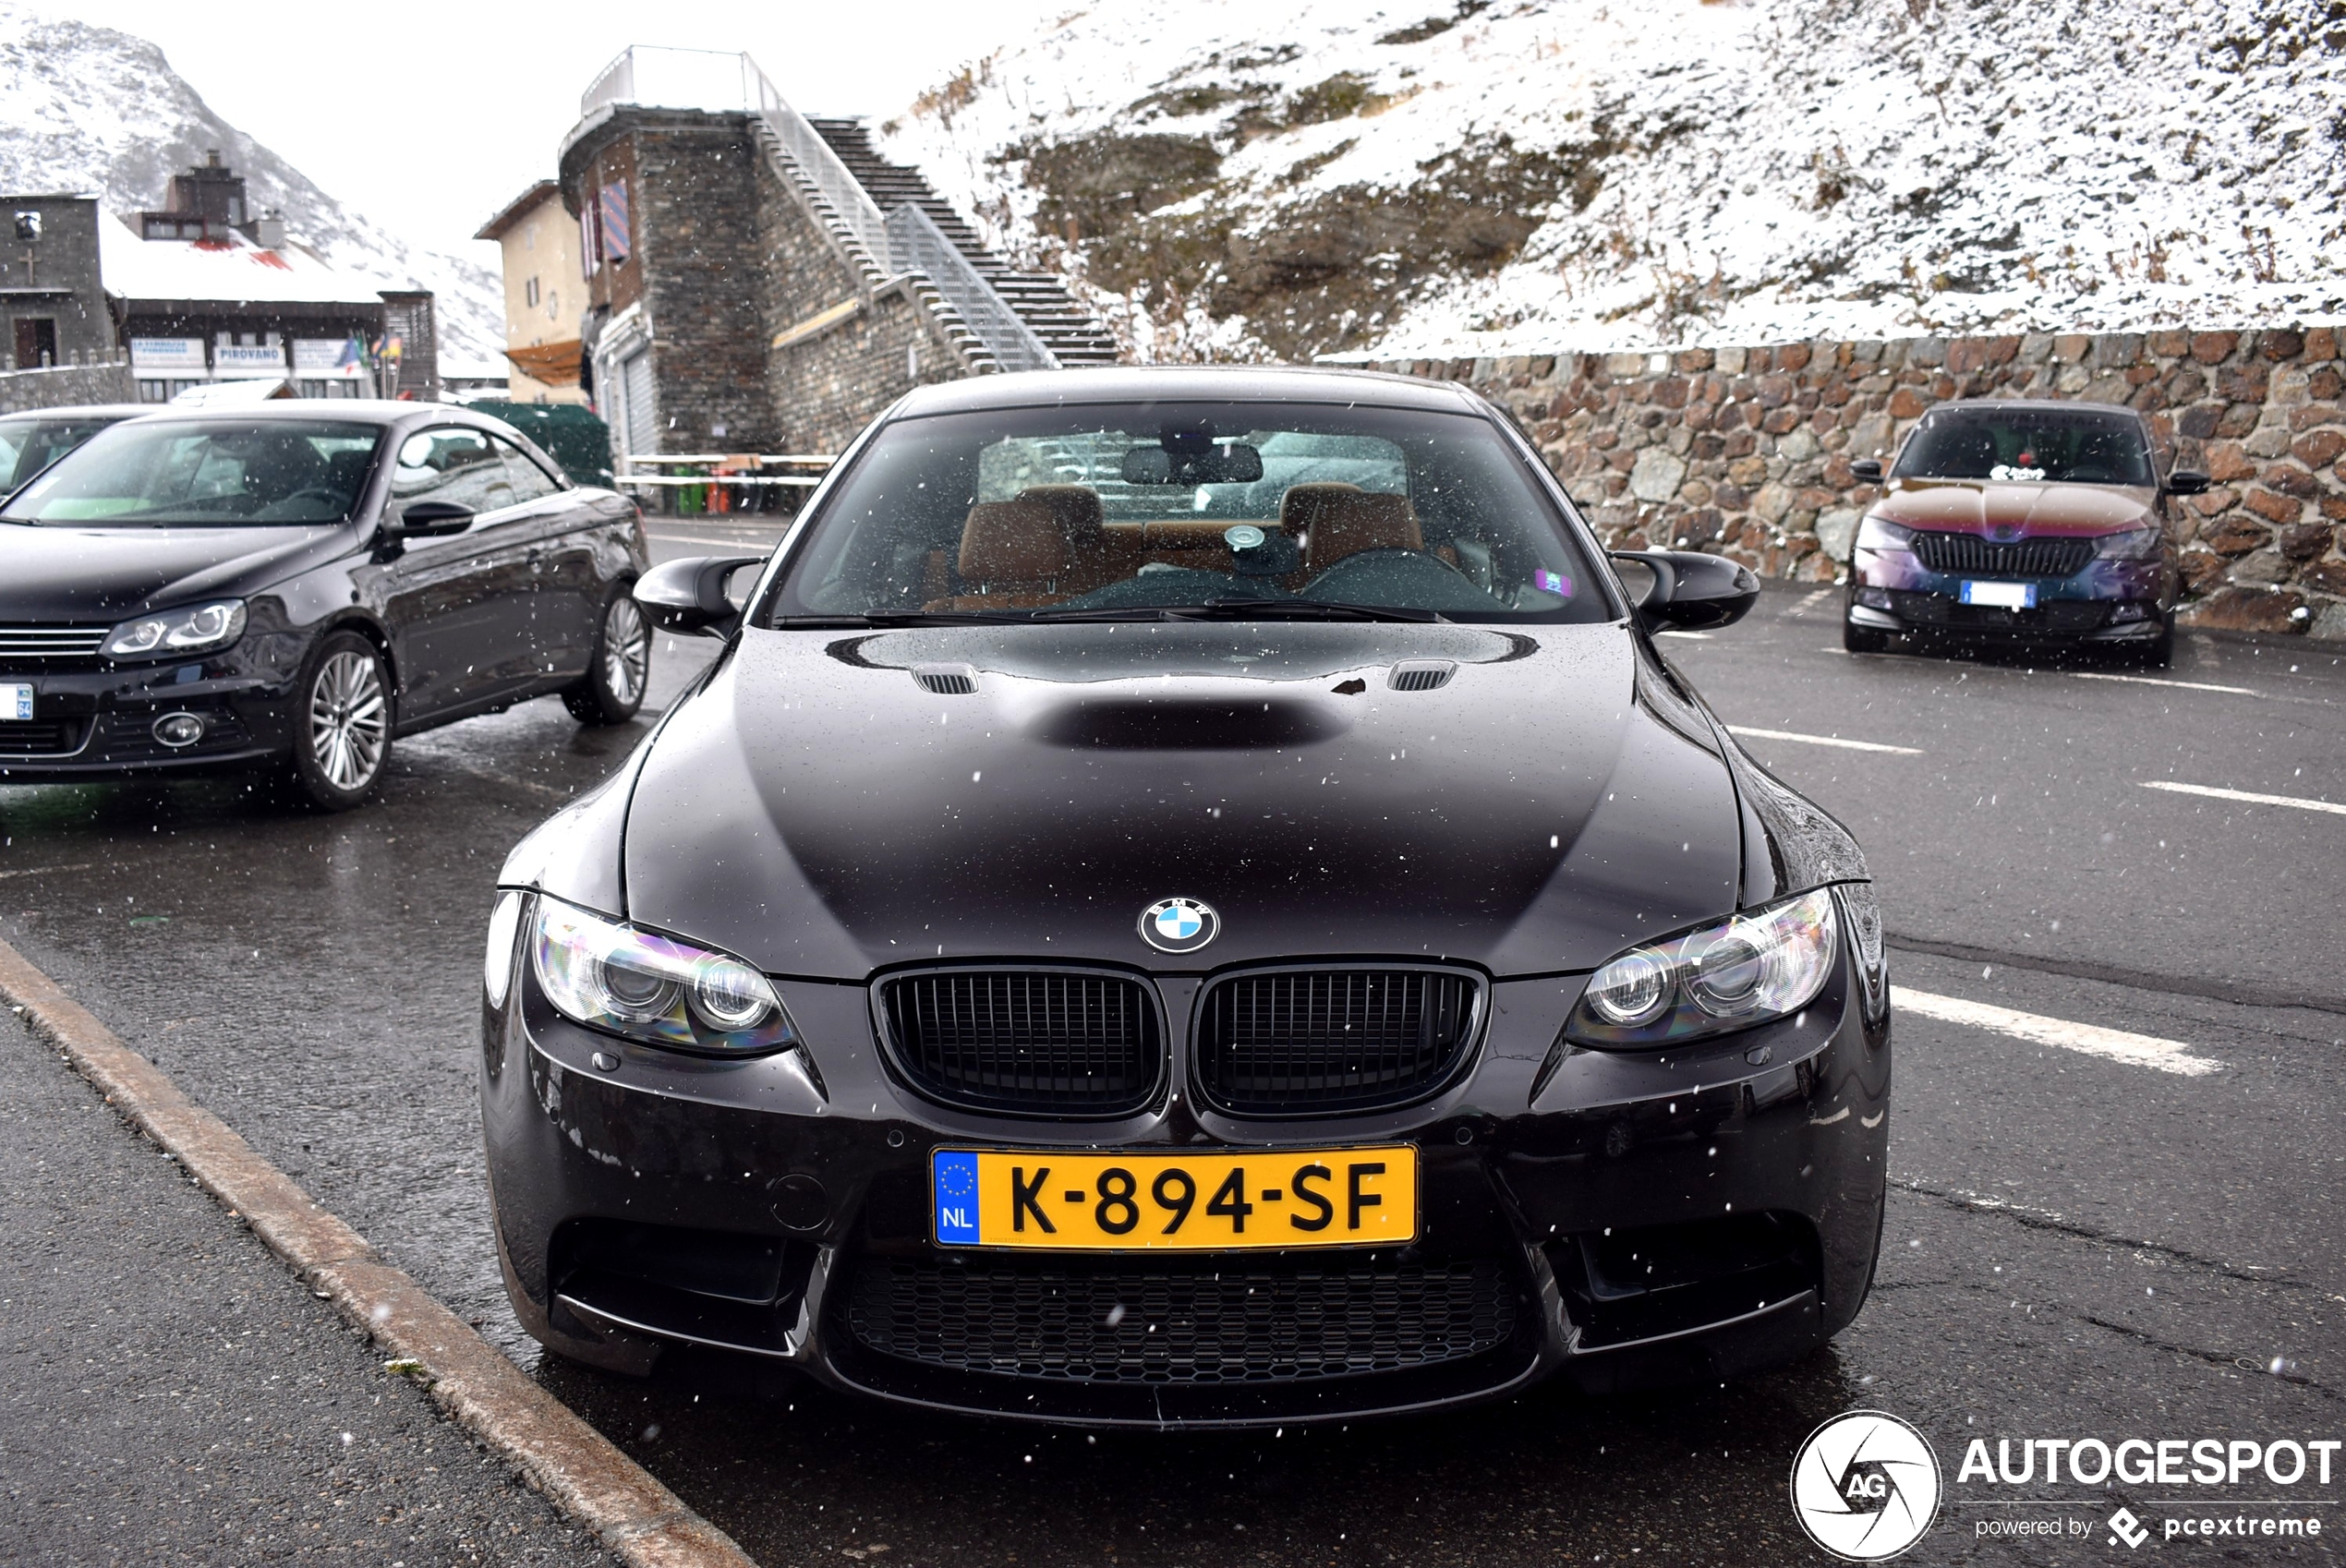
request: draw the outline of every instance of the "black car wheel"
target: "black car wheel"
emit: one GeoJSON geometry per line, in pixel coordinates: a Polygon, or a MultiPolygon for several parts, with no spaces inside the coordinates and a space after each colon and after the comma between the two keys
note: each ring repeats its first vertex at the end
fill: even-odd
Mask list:
{"type": "Polygon", "coordinates": [[[615,585],[604,607],[587,673],[562,694],[566,707],[580,722],[592,725],[616,725],[631,719],[641,707],[647,686],[652,638],[650,625],[633,598],[631,582],[615,585]]]}
{"type": "Polygon", "coordinates": [[[363,636],[345,630],[323,637],[304,667],[295,716],[291,781],[299,797],[321,810],[337,811],[356,807],[375,792],[383,775],[391,748],[392,706],[387,666],[379,649],[363,636]]]}
{"type": "Polygon", "coordinates": [[[1890,634],[1881,631],[1865,628],[1844,621],[1844,644],[1845,650],[1854,653],[1880,653],[1887,650],[1890,634]]]}

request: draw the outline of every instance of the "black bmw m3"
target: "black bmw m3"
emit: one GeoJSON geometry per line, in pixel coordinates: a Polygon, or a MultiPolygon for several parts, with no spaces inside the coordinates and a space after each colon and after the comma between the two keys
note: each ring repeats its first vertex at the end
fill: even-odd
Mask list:
{"type": "Polygon", "coordinates": [[[1713,556],[1646,551],[1615,564],[1506,417],[1457,387],[1347,371],[1132,369],[989,378],[912,393],[857,440],[771,559],[671,561],[636,586],[653,622],[722,637],[721,655],[615,776],[525,839],[504,866],[487,947],[482,1095],[501,1258],[523,1324],[562,1356],[634,1372],[681,1343],[780,1359],[830,1385],[916,1405],[1082,1425],[1227,1426],[1352,1417],[1486,1401],[1559,1375],[1591,1392],[1734,1374],[1805,1353],[1852,1321],[1868,1292],[1880,1234],[1891,1056],[1881,924],[1860,851],[1837,823],[1753,763],[1655,648],[1654,630],[1730,623],[1757,596],[1750,573],[1713,556]]]}

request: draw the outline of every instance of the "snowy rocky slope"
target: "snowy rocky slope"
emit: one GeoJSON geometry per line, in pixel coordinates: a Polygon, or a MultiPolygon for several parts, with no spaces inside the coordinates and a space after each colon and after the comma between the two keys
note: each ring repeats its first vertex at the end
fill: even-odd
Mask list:
{"type": "Polygon", "coordinates": [[[380,277],[384,287],[425,287],[435,291],[443,359],[498,360],[503,343],[501,283],[488,269],[469,260],[413,247],[335,200],[280,157],[223,120],[172,69],[159,48],[135,36],[0,3],[0,190],[28,192],[81,191],[98,194],[106,211],[117,215],[161,205],[169,176],[218,148],[226,163],[247,177],[248,196],[258,208],[277,207],[284,212],[289,237],[351,272],[380,277]]]}
{"type": "Polygon", "coordinates": [[[2039,329],[2090,330],[2332,319],[2346,302],[2346,3],[2328,0],[1104,0],[962,70],[884,127],[893,155],[917,163],[1006,250],[1064,272],[1142,356],[1428,356],[2039,329]]]}

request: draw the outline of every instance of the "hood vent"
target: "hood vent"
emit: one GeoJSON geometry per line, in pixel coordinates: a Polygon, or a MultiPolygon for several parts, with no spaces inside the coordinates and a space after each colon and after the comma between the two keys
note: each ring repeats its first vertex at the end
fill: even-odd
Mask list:
{"type": "Polygon", "coordinates": [[[935,694],[945,695],[974,694],[977,691],[976,673],[973,666],[965,664],[925,663],[912,666],[912,675],[923,688],[935,694]]]}
{"type": "Polygon", "coordinates": [[[1392,690],[1404,692],[1432,691],[1445,685],[1456,672],[1456,663],[1446,660],[1409,660],[1395,664],[1389,671],[1388,685],[1392,690]]]}

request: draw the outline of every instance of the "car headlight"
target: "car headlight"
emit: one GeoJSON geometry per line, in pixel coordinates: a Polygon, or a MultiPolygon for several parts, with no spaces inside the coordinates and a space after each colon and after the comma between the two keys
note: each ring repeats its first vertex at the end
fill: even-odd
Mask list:
{"type": "Polygon", "coordinates": [[[2144,560],[2157,557],[2163,540],[2162,532],[2157,525],[2151,525],[2102,536],[2097,542],[2097,554],[2103,559],[2129,560],[2144,560]]]}
{"type": "Polygon", "coordinates": [[[174,657],[212,651],[232,645],[242,633],[247,619],[246,605],[232,598],[157,613],[123,622],[111,630],[101,650],[108,658],[174,657]]]}
{"type": "Polygon", "coordinates": [[[1868,514],[1861,520],[1855,542],[1855,549],[1875,550],[1911,549],[1913,530],[1905,525],[1868,514]]]}
{"type": "Polygon", "coordinates": [[[745,1055],[787,1049],[799,1043],[794,1026],[767,977],[739,959],[615,922],[541,895],[536,899],[529,924],[530,957],[538,983],[556,1009],[574,1021],[646,1043],[707,1054],[745,1055]]]}
{"type": "Polygon", "coordinates": [[[1674,938],[1640,946],[1616,957],[1594,972],[1566,1029],[1568,1039],[1603,1048],[1669,1044],[1736,1031],[1796,1011],[1813,999],[1832,971],[1838,947],[1838,919],[1830,889],[1820,888],[1767,908],[1739,914],[1674,938]]]}

